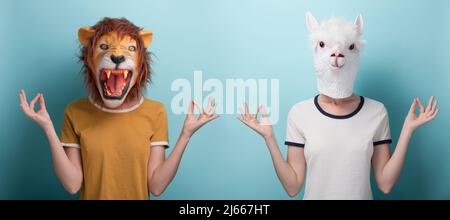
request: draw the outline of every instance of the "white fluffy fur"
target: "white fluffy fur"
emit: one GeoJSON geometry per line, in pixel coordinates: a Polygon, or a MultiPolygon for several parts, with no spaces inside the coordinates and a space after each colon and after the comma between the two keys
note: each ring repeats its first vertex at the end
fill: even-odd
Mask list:
{"type": "Polygon", "coordinates": [[[306,15],[307,24],[310,35],[310,42],[313,52],[314,63],[317,79],[317,84],[319,92],[333,98],[340,99],[350,97],[353,93],[353,86],[359,66],[359,56],[363,48],[364,42],[361,38],[363,31],[363,23],[362,16],[358,16],[354,24],[339,18],[332,18],[320,23],[308,12],[306,15]],[[320,41],[325,44],[324,48],[320,47],[320,41]],[[350,50],[351,44],[354,44],[355,48],[350,50]],[[344,57],[336,56],[341,53],[344,57]]]}

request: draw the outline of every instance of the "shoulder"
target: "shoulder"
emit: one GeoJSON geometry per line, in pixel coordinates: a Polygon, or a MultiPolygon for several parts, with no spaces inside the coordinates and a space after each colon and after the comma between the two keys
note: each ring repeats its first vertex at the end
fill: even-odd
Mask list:
{"type": "Polygon", "coordinates": [[[387,112],[387,111],[384,104],[381,102],[370,98],[364,97],[363,96],[364,100],[364,107],[369,110],[376,112],[387,112]]]}
{"type": "Polygon", "coordinates": [[[158,101],[146,98],[144,98],[143,105],[144,109],[148,110],[152,110],[150,111],[158,113],[162,112],[166,112],[165,107],[163,103],[158,101]]]}
{"type": "Polygon", "coordinates": [[[77,112],[84,110],[90,106],[89,100],[86,98],[82,98],[84,99],[79,99],[71,102],[66,106],[65,110],[66,114],[77,112]]]}
{"type": "Polygon", "coordinates": [[[304,115],[301,113],[305,113],[309,111],[314,108],[314,98],[311,98],[306,100],[298,102],[292,106],[288,114],[291,117],[297,115],[304,115]]]}

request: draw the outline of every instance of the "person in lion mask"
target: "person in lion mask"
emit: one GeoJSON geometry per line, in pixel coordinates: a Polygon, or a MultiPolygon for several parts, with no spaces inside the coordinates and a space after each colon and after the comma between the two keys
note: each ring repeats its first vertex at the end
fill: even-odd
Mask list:
{"type": "Polygon", "coordinates": [[[80,28],[78,34],[79,40],[82,46],[80,60],[83,64],[83,70],[86,86],[89,92],[88,97],[69,104],[65,111],[60,138],[56,133],[51,119],[46,109],[43,93],[39,93],[28,103],[24,90],[19,93],[22,109],[26,115],[34,121],[44,130],[49,142],[53,164],[58,178],[69,193],[74,194],[80,190],[80,199],[149,199],[149,192],[156,196],[163,192],[175,175],[183,153],[191,137],[201,126],[218,117],[214,114],[215,102],[210,98],[205,111],[193,101],[189,104],[189,109],[180,135],[170,155],[165,158],[165,149],[169,146],[168,137],[167,114],[162,103],[157,102],[143,97],[146,86],[151,80],[150,56],[147,51],[152,41],[153,33],[142,29],[125,19],[105,18],[92,27],[80,28]],[[195,106],[201,112],[197,117],[193,113],[195,106]],[[39,102],[39,109],[35,112],[34,105],[39,102]]]}

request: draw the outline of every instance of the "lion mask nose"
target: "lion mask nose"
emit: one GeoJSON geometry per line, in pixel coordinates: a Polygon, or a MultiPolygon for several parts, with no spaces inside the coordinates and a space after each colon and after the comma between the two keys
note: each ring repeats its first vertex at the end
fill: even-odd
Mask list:
{"type": "Polygon", "coordinates": [[[119,56],[111,55],[111,61],[117,65],[118,65],[123,62],[125,61],[125,57],[123,56],[119,56]]]}

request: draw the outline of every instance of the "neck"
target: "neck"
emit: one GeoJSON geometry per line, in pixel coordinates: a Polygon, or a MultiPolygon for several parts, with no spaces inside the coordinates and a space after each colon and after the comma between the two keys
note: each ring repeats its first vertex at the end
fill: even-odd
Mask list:
{"type": "MultiPolygon", "coordinates": [[[[136,96],[136,97],[129,99],[130,98],[126,98],[124,102],[119,106],[115,108],[110,108],[106,106],[103,102],[101,98],[98,100],[92,100],[95,104],[104,109],[113,110],[121,110],[128,109],[138,104],[140,104],[139,103],[143,97],[141,96],[136,96]]],[[[91,99],[91,97],[88,98],[91,99]]]]}
{"type": "Polygon", "coordinates": [[[117,110],[127,109],[133,106],[138,104],[140,100],[141,97],[139,96],[135,96],[134,98],[130,99],[126,98],[125,101],[118,107],[114,109],[118,109],[117,110]]]}
{"type": "Polygon", "coordinates": [[[335,105],[340,105],[353,101],[359,97],[353,93],[350,97],[339,99],[335,99],[331,97],[327,96],[323,94],[320,94],[319,96],[319,100],[323,102],[335,105]]]}

